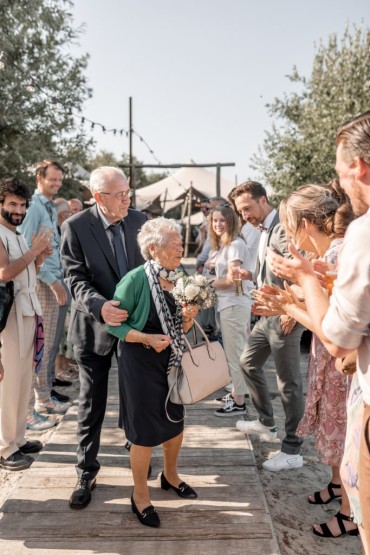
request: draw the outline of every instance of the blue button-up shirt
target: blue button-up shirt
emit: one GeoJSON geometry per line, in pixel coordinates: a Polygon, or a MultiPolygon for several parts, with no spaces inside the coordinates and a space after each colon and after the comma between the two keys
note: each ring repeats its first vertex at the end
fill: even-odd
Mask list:
{"type": "Polygon", "coordinates": [[[28,245],[31,247],[32,235],[38,233],[42,226],[52,229],[52,255],[46,258],[36,277],[49,286],[57,280],[61,280],[63,276],[60,249],[60,239],[58,227],[57,213],[53,201],[49,200],[36,189],[26,214],[26,218],[20,227],[18,228],[24,236],[28,245]]]}

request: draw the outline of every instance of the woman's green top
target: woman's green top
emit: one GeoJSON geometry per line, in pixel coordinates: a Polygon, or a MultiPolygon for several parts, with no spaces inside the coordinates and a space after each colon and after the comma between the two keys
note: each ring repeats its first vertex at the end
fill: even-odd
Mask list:
{"type": "Polygon", "coordinates": [[[140,331],[144,328],[148,318],[150,309],[150,289],[148,280],[143,265],[127,273],[118,284],[114,296],[114,300],[120,301],[119,308],[127,310],[128,314],[128,319],[119,326],[108,326],[108,331],[123,342],[128,332],[133,329],[140,331]]]}

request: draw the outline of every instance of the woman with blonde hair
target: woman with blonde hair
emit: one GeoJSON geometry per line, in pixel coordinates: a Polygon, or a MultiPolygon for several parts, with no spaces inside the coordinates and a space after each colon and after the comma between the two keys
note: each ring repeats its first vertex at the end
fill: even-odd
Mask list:
{"type": "Polygon", "coordinates": [[[220,204],[213,209],[209,217],[209,228],[211,247],[216,253],[215,262],[215,272],[216,278],[212,284],[216,291],[218,298],[216,310],[219,316],[222,340],[229,367],[233,387],[231,394],[219,399],[225,405],[213,413],[219,417],[239,416],[246,413],[245,396],[248,392],[246,384],[239,363],[240,358],[250,331],[250,322],[251,300],[249,293],[253,286],[252,282],[240,281],[239,291],[236,290],[236,286],[229,276],[231,271],[235,271],[239,268],[252,270],[252,261],[248,260],[248,248],[246,242],[240,235],[240,225],[238,217],[233,209],[227,204],[220,204]]]}
{"type": "MultiPolygon", "coordinates": [[[[343,456],[346,431],[346,402],[349,386],[347,377],[335,370],[335,360],[328,352],[317,336],[313,333],[308,372],[308,391],[304,415],[297,428],[297,436],[315,436],[316,448],[324,463],[331,467],[331,481],[322,491],[316,492],[308,497],[308,502],[312,504],[326,504],[341,497],[341,510],[326,523],[314,525],[313,533],[321,537],[338,537],[345,534],[358,535],[358,527],[352,522],[350,504],[340,477],[340,466],[343,456]]],[[[354,218],[354,214],[348,198],[340,187],[337,181],[333,181],[326,185],[304,185],[297,188],[281,202],[279,209],[280,220],[295,247],[313,255],[317,260],[312,263],[318,270],[333,269],[337,266],[338,256],[346,229],[354,218]]],[[[266,292],[262,291],[257,294],[257,305],[266,303],[269,307],[291,316],[310,329],[310,321],[303,302],[299,300],[288,286],[288,293],[275,288],[266,292]]],[[[257,308],[256,312],[264,311],[263,307],[257,308]]]]}

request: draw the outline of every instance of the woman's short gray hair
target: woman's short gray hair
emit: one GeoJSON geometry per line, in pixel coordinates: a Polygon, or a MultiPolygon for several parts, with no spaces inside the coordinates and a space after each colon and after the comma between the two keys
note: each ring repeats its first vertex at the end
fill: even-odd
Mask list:
{"type": "Polygon", "coordinates": [[[110,182],[114,180],[118,177],[123,178],[126,182],[127,179],[124,173],[120,168],[109,166],[101,166],[92,171],[90,175],[89,183],[89,187],[92,195],[97,192],[105,188],[110,182]]]}
{"type": "Polygon", "coordinates": [[[137,238],[139,247],[142,255],[145,260],[151,259],[149,248],[152,245],[162,246],[168,241],[168,234],[175,233],[181,238],[181,233],[182,229],[180,224],[179,224],[173,219],[168,219],[163,217],[159,217],[147,221],[142,227],[137,238]]]}

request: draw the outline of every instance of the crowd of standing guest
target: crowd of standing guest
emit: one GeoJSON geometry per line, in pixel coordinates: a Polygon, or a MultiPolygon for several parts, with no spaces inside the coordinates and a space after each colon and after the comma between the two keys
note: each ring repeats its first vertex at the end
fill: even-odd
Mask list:
{"type": "MultiPolygon", "coordinates": [[[[176,305],[171,293],[182,254],[181,229],[173,220],[151,219],[129,206],[132,191],[124,174],[118,168],[102,167],[92,172],[89,185],[95,204],[84,211],[78,199],[55,198],[61,188],[64,172],[60,163],[45,159],[36,168],[36,190],[31,200],[26,185],[16,178],[0,180],[0,282],[14,282],[15,300],[1,335],[0,384],[0,467],[10,470],[25,470],[32,462],[30,455],[42,449],[42,443],[25,439],[26,428],[40,431],[54,425],[53,414],[64,414],[72,404],[54,388],[62,383],[54,373],[69,309],[69,340],[79,369],[80,387],[78,420],[77,481],[69,502],[73,510],[88,506],[100,467],[98,457],[102,424],[105,413],[109,370],[115,354],[119,362],[120,422],[128,440],[134,483],[131,506],[141,524],[157,527],[161,521],[151,502],[147,485],[152,446],[163,444],[165,458],[160,487],[174,490],[181,498],[196,499],[196,491],[180,479],[177,463],[184,433],[182,406],[167,402],[167,369],[181,365],[185,336],[199,310],[191,305],[176,305]]],[[[331,471],[330,483],[307,497],[310,504],[326,504],[340,498],[340,511],[326,523],[313,525],[313,533],[323,538],[361,534],[365,555],[370,555],[370,484],[369,303],[370,276],[368,258],[370,191],[370,113],[366,113],[338,129],[336,170],[340,181],[300,186],[282,201],[278,211],[271,204],[262,184],[250,180],[234,188],[228,201],[217,197],[202,206],[208,218],[201,228],[203,247],[197,258],[197,272],[206,272],[218,295],[217,307],[209,313],[210,332],[222,341],[230,372],[230,390],[217,400],[223,405],[214,412],[216,417],[244,416],[235,422],[238,431],[258,435],[262,441],[276,440],[278,432],[263,366],[271,354],[275,362],[277,383],[285,417],[281,450],[262,464],[262,469],[273,472],[303,467],[302,438],[314,434],[318,452],[331,471]],[[300,340],[305,327],[313,332],[308,373],[308,396],[304,403],[300,365],[300,340]],[[248,420],[245,398],[249,395],[258,419],[248,420]],[[347,369],[357,357],[357,371],[352,378],[347,369]],[[336,283],[329,291],[329,275],[338,272],[336,283]],[[256,320],[251,330],[251,310],[256,320]]]]}

